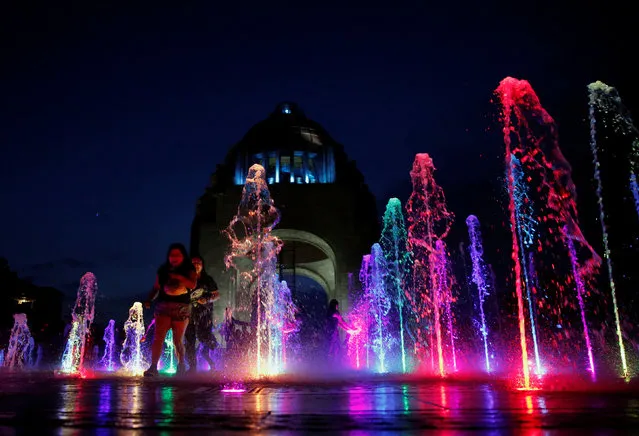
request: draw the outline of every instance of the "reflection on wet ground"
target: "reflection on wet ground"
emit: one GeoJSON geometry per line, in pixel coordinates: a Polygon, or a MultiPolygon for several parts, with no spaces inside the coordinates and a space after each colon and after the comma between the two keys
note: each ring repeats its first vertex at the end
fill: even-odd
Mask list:
{"type": "Polygon", "coordinates": [[[526,392],[507,389],[496,384],[487,383],[359,381],[348,381],[321,384],[299,383],[254,383],[248,385],[245,393],[224,393],[220,384],[210,381],[162,378],[150,380],[137,378],[65,379],[33,374],[0,378],[0,434],[44,434],[43,430],[61,434],[109,434],[116,429],[131,429],[133,433],[150,434],[180,431],[210,433],[213,429],[229,431],[262,430],[269,432],[318,431],[357,433],[362,431],[415,432],[438,430],[448,433],[460,430],[483,430],[500,433],[506,429],[519,428],[530,434],[548,434],[563,430],[578,434],[610,433],[610,430],[639,430],[639,392],[526,392]]]}

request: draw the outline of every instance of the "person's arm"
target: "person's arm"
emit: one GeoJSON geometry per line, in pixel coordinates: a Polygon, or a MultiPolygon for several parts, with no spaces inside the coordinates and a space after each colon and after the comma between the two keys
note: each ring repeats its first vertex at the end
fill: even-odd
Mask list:
{"type": "Polygon", "coordinates": [[[197,276],[195,270],[190,270],[187,276],[179,274],[169,274],[170,278],[175,279],[179,281],[181,285],[188,289],[194,289],[197,284],[197,276]]]}
{"type": "Polygon", "coordinates": [[[339,328],[340,327],[349,333],[352,333],[358,330],[345,322],[339,313],[335,313],[333,316],[337,319],[338,323],[339,328]]]}
{"type": "Polygon", "coordinates": [[[212,277],[208,276],[200,277],[200,283],[204,285],[205,291],[202,298],[198,299],[198,304],[208,304],[213,303],[220,299],[220,295],[217,284],[212,277]]]}
{"type": "Polygon", "coordinates": [[[203,305],[208,304],[214,303],[216,301],[220,298],[220,293],[216,290],[214,291],[206,292],[206,294],[197,300],[198,303],[203,305]]]}
{"type": "Polygon", "coordinates": [[[150,308],[150,305],[152,301],[156,298],[159,292],[160,288],[159,282],[159,278],[156,274],[156,279],[152,289],[144,305],[147,309],[150,308]]]}

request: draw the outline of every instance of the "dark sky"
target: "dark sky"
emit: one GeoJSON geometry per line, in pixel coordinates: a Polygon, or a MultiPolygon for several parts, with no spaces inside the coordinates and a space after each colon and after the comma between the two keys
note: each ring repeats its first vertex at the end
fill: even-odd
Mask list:
{"type": "MultiPolygon", "coordinates": [[[[20,274],[73,294],[80,275],[88,269],[96,273],[104,299],[130,304],[131,296],[147,290],[170,242],[188,240],[195,204],[216,165],[252,125],[268,116],[280,100],[295,100],[310,117],[323,125],[357,162],[381,205],[389,195],[403,195],[414,153],[427,152],[434,156],[439,184],[456,193],[498,177],[503,143],[493,133],[496,109],[490,102],[493,90],[505,75],[528,79],[560,126],[579,126],[587,114],[586,85],[597,78],[618,88],[628,107],[639,105],[638,93],[632,82],[638,76],[629,11],[587,2],[573,8],[537,2],[509,2],[499,6],[470,1],[448,2],[405,1],[360,3],[360,7],[345,7],[349,2],[318,2],[316,6],[301,2],[183,2],[171,8],[157,2],[116,7],[111,1],[56,2],[56,6],[25,2],[4,2],[0,13],[2,42],[0,142],[0,252],[20,274]],[[233,3],[222,8],[211,4],[233,3]]],[[[562,146],[569,160],[588,154],[587,143],[562,146]]]]}

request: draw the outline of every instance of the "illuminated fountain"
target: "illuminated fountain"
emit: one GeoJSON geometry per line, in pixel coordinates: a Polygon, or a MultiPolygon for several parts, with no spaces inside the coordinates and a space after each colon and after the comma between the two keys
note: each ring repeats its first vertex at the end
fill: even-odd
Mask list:
{"type": "Polygon", "coordinates": [[[401,359],[401,372],[406,373],[408,369],[406,327],[406,295],[404,290],[407,286],[407,278],[410,272],[411,258],[407,243],[407,233],[400,200],[392,197],[387,204],[383,219],[383,227],[380,242],[387,264],[387,275],[386,286],[397,316],[397,323],[395,327],[399,334],[399,352],[401,359]]]}
{"type": "Polygon", "coordinates": [[[167,374],[175,374],[177,371],[177,359],[175,347],[173,339],[173,331],[171,328],[167,333],[164,340],[164,346],[162,355],[159,364],[160,369],[158,370],[162,373],[167,374]]]}
{"type": "Polygon", "coordinates": [[[376,372],[385,373],[388,371],[387,362],[387,356],[392,344],[392,338],[388,330],[388,316],[391,306],[391,299],[387,292],[386,287],[387,266],[385,258],[380,245],[376,243],[372,246],[368,264],[369,269],[364,272],[362,283],[364,287],[364,299],[367,301],[369,310],[371,315],[368,326],[368,335],[369,345],[376,357],[377,363],[374,367],[376,372]]]}
{"type": "Polygon", "coordinates": [[[120,355],[120,361],[125,371],[130,374],[136,376],[143,375],[144,371],[149,368],[150,362],[146,359],[142,349],[141,343],[145,333],[145,329],[143,317],[143,305],[139,302],[135,302],[129,311],[129,316],[124,325],[125,338],[120,355]]]}
{"type": "Polygon", "coordinates": [[[613,266],[609,244],[609,237],[606,222],[606,217],[603,199],[603,185],[600,170],[600,164],[598,155],[597,132],[597,109],[613,116],[614,129],[621,130],[623,134],[632,136],[631,150],[629,154],[630,169],[629,174],[629,186],[635,200],[635,206],[639,214],[639,191],[636,178],[639,167],[639,135],[630,116],[623,105],[616,89],[598,81],[588,85],[589,95],[590,147],[593,155],[594,175],[597,185],[596,191],[599,210],[599,219],[602,231],[604,250],[614,313],[617,339],[621,364],[622,376],[627,379],[630,375],[627,360],[616,293],[616,286],[613,273],[613,266]]]}
{"type": "Polygon", "coordinates": [[[453,276],[451,272],[446,245],[442,240],[437,240],[435,245],[436,251],[434,258],[435,262],[434,266],[437,282],[436,291],[439,295],[439,304],[443,306],[443,312],[441,318],[441,323],[447,327],[448,345],[448,354],[452,363],[453,371],[457,372],[456,341],[454,323],[455,323],[452,309],[452,305],[454,301],[453,292],[453,276]]]}
{"type": "Polygon", "coordinates": [[[297,332],[299,328],[299,324],[295,317],[297,309],[293,302],[291,292],[286,281],[281,281],[277,286],[277,290],[274,294],[274,300],[270,311],[267,316],[268,321],[269,335],[271,339],[271,351],[269,354],[269,367],[273,373],[277,374],[285,372],[287,360],[287,345],[289,336],[297,332]]]}
{"type": "Polygon", "coordinates": [[[30,364],[30,358],[33,351],[33,339],[30,333],[27,323],[27,316],[23,313],[18,313],[13,315],[14,323],[10,336],[6,357],[4,360],[4,366],[10,370],[18,369],[22,369],[30,364]]]}
{"type": "Polygon", "coordinates": [[[254,365],[251,371],[257,377],[279,374],[282,370],[281,359],[281,330],[270,325],[274,317],[274,308],[287,306],[279,292],[280,286],[276,271],[276,259],[283,243],[270,232],[279,222],[279,212],[274,205],[265,178],[265,171],[262,166],[255,164],[249,170],[236,216],[232,219],[226,232],[231,242],[230,250],[225,257],[226,268],[235,268],[238,272],[237,293],[238,307],[233,308],[234,313],[243,313],[251,316],[251,323],[255,328],[255,339],[253,349],[254,365]]]}
{"type": "Polygon", "coordinates": [[[537,284],[535,271],[534,252],[538,243],[537,221],[534,215],[534,202],[529,193],[529,187],[525,180],[525,175],[520,160],[513,154],[510,161],[510,169],[513,180],[513,194],[516,227],[514,231],[516,234],[520,252],[520,259],[526,294],[526,300],[528,304],[528,312],[535,359],[535,373],[540,377],[543,373],[543,367],[541,361],[538,332],[535,309],[537,305],[533,293],[533,287],[537,284]]]}
{"type": "Polygon", "coordinates": [[[371,324],[371,314],[370,301],[367,290],[371,287],[371,254],[363,255],[359,276],[362,291],[357,300],[353,302],[352,306],[348,314],[348,318],[356,331],[350,333],[347,338],[347,356],[351,367],[358,370],[371,368],[370,343],[370,336],[369,327],[371,324]]]}
{"type": "MultiPolygon", "coordinates": [[[[610,120],[613,130],[628,140],[630,148],[628,155],[628,188],[632,194],[636,211],[639,216],[639,186],[637,180],[637,174],[639,174],[639,131],[636,127],[630,113],[623,103],[616,89],[600,81],[596,81],[588,85],[591,112],[590,110],[591,133],[595,137],[590,137],[595,148],[594,152],[595,164],[598,167],[596,134],[597,112],[601,115],[601,122],[605,123],[610,120]]],[[[594,176],[598,179],[599,175],[594,176]]]]}
{"type": "Polygon", "coordinates": [[[76,300],[72,313],[72,323],[70,332],[62,358],[60,372],[64,374],[81,375],[83,368],[83,362],[87,337],[90,333],[90,329],[94,318],[95,300],[98,288],[96,278],[92,273],[88,272],[81,278],[76,300]]]}
{"type": "Polygon", "coordinates": [[[483,255],[483,245],[481,235],[479,219],[473,215],[467,216],[466,223],[468,228],[470,243],[470,254],[472,262],[472,281],[477,287],[478,298],[477,301],[477,306],[479,313],[480,334],[483,340],[485,368],[487,373],[491,373],[491,354],[488,337],[489,336],[484,307],[485,298],[489,295],[489,286],[487,280],[487,273],[483,255]]]}
{"type": "MultiPolygon", "coordinates": [[[[454,218],[453,213],[448,210],[443,189],[437,185],[434,179],[435,168],[429,154],[416,154],[410,174],[413,186],[413,191],[406,205],[408,228],[408,247],[413,256],[413,271],[410,290],[406,294],[416,318],[417,330],[416,344],[427,345],[431,362],[431,370],[438,372],[441,376],[445,375],[450,365],[444,355],[444,337],[446,333],[454,337],[453,331],[444,332],[445,320],[448,297],[444,294],[450,289],[448,277],[440,277],[439,274],[448,274],[448,268],[441,264],[443,258],[436,245],[437,241],[442,241],[448,234],[454,218]]],[[[425,358],[425,350],[419,349],[417,358],[424,364],[425,358]]]]}
{"type": "Polygon", "coordinates": [[[110,320],[104,332],[103,339],[105,343],[105,348],[103,356],[101,362],[102,367],[106,370],[110,372],[114,371],[116,366],[115,347],[115,320],[110,320]]]}
{"type": "MultiPolygon", "coordinates": [[[[554,121],[541,105],[537,96],[528,82],[507,77],[503,80],[495,91],[501,103],[506,165],[512,248],[523,379],[523,388],[528,389],[532,387],[529,369],[525,303],[534,304],[527,296],[535,293],[541,265],[550,265],[551,271],[544,271],[544,277],[551,277],[546,285],[541,282],[539,287],[548,292],[551,287],[555,295],[546,294],[543,300],[538,300],[537,304],[549,320],[552,316],[557,328],[566,329],[567,309],[580,311],[573,303],[580,300],[579,293],[576,298],[568,298],[568,294],[574,292],[574,288],[568,285],[572,280],[590,284],[600,263],[600,259],[585,239],[579,227],[576,205],[576,190],[571,177],[571,168],[558,146],[557,131],[554,121]],[[537,221],[534,240],[527,246],[521,230],[531,218],[521,211],[527,207],[534,207],[534,215],[537,221]],[[548,258],[550,262],[540,262],[526,250],[533,245],[535,250],[548,258]],[[521,184],[527,185],[532,198],[522,202],[521,184]],[[579,259],[570,260],[570,243],[575,244],[579,259]]],[[[588,356],[592,353],[585,316],[582,310],[582,328],[588,356]]],[[[528,322],[533,323],[536,316],[528,314],[528,322]]]]}

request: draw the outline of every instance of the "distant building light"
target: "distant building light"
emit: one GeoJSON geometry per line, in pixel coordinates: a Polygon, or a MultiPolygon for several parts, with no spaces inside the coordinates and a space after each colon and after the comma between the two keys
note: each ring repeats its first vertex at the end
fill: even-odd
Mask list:
{"type": "Polygon", "coordinates": [[[18,297],[20,298],[16,298],[15,300],[19,305],[24,304],[32,303],[36,300],[32,299],[29,299],[24,297],[18,297]]]}
{"type": "Polygon", "coordinates": [[[288,106],[290,105],[284,104],[282,108],[282,112],[285,114],[290,114],[292,113],[290,107],[288,106]]]}

